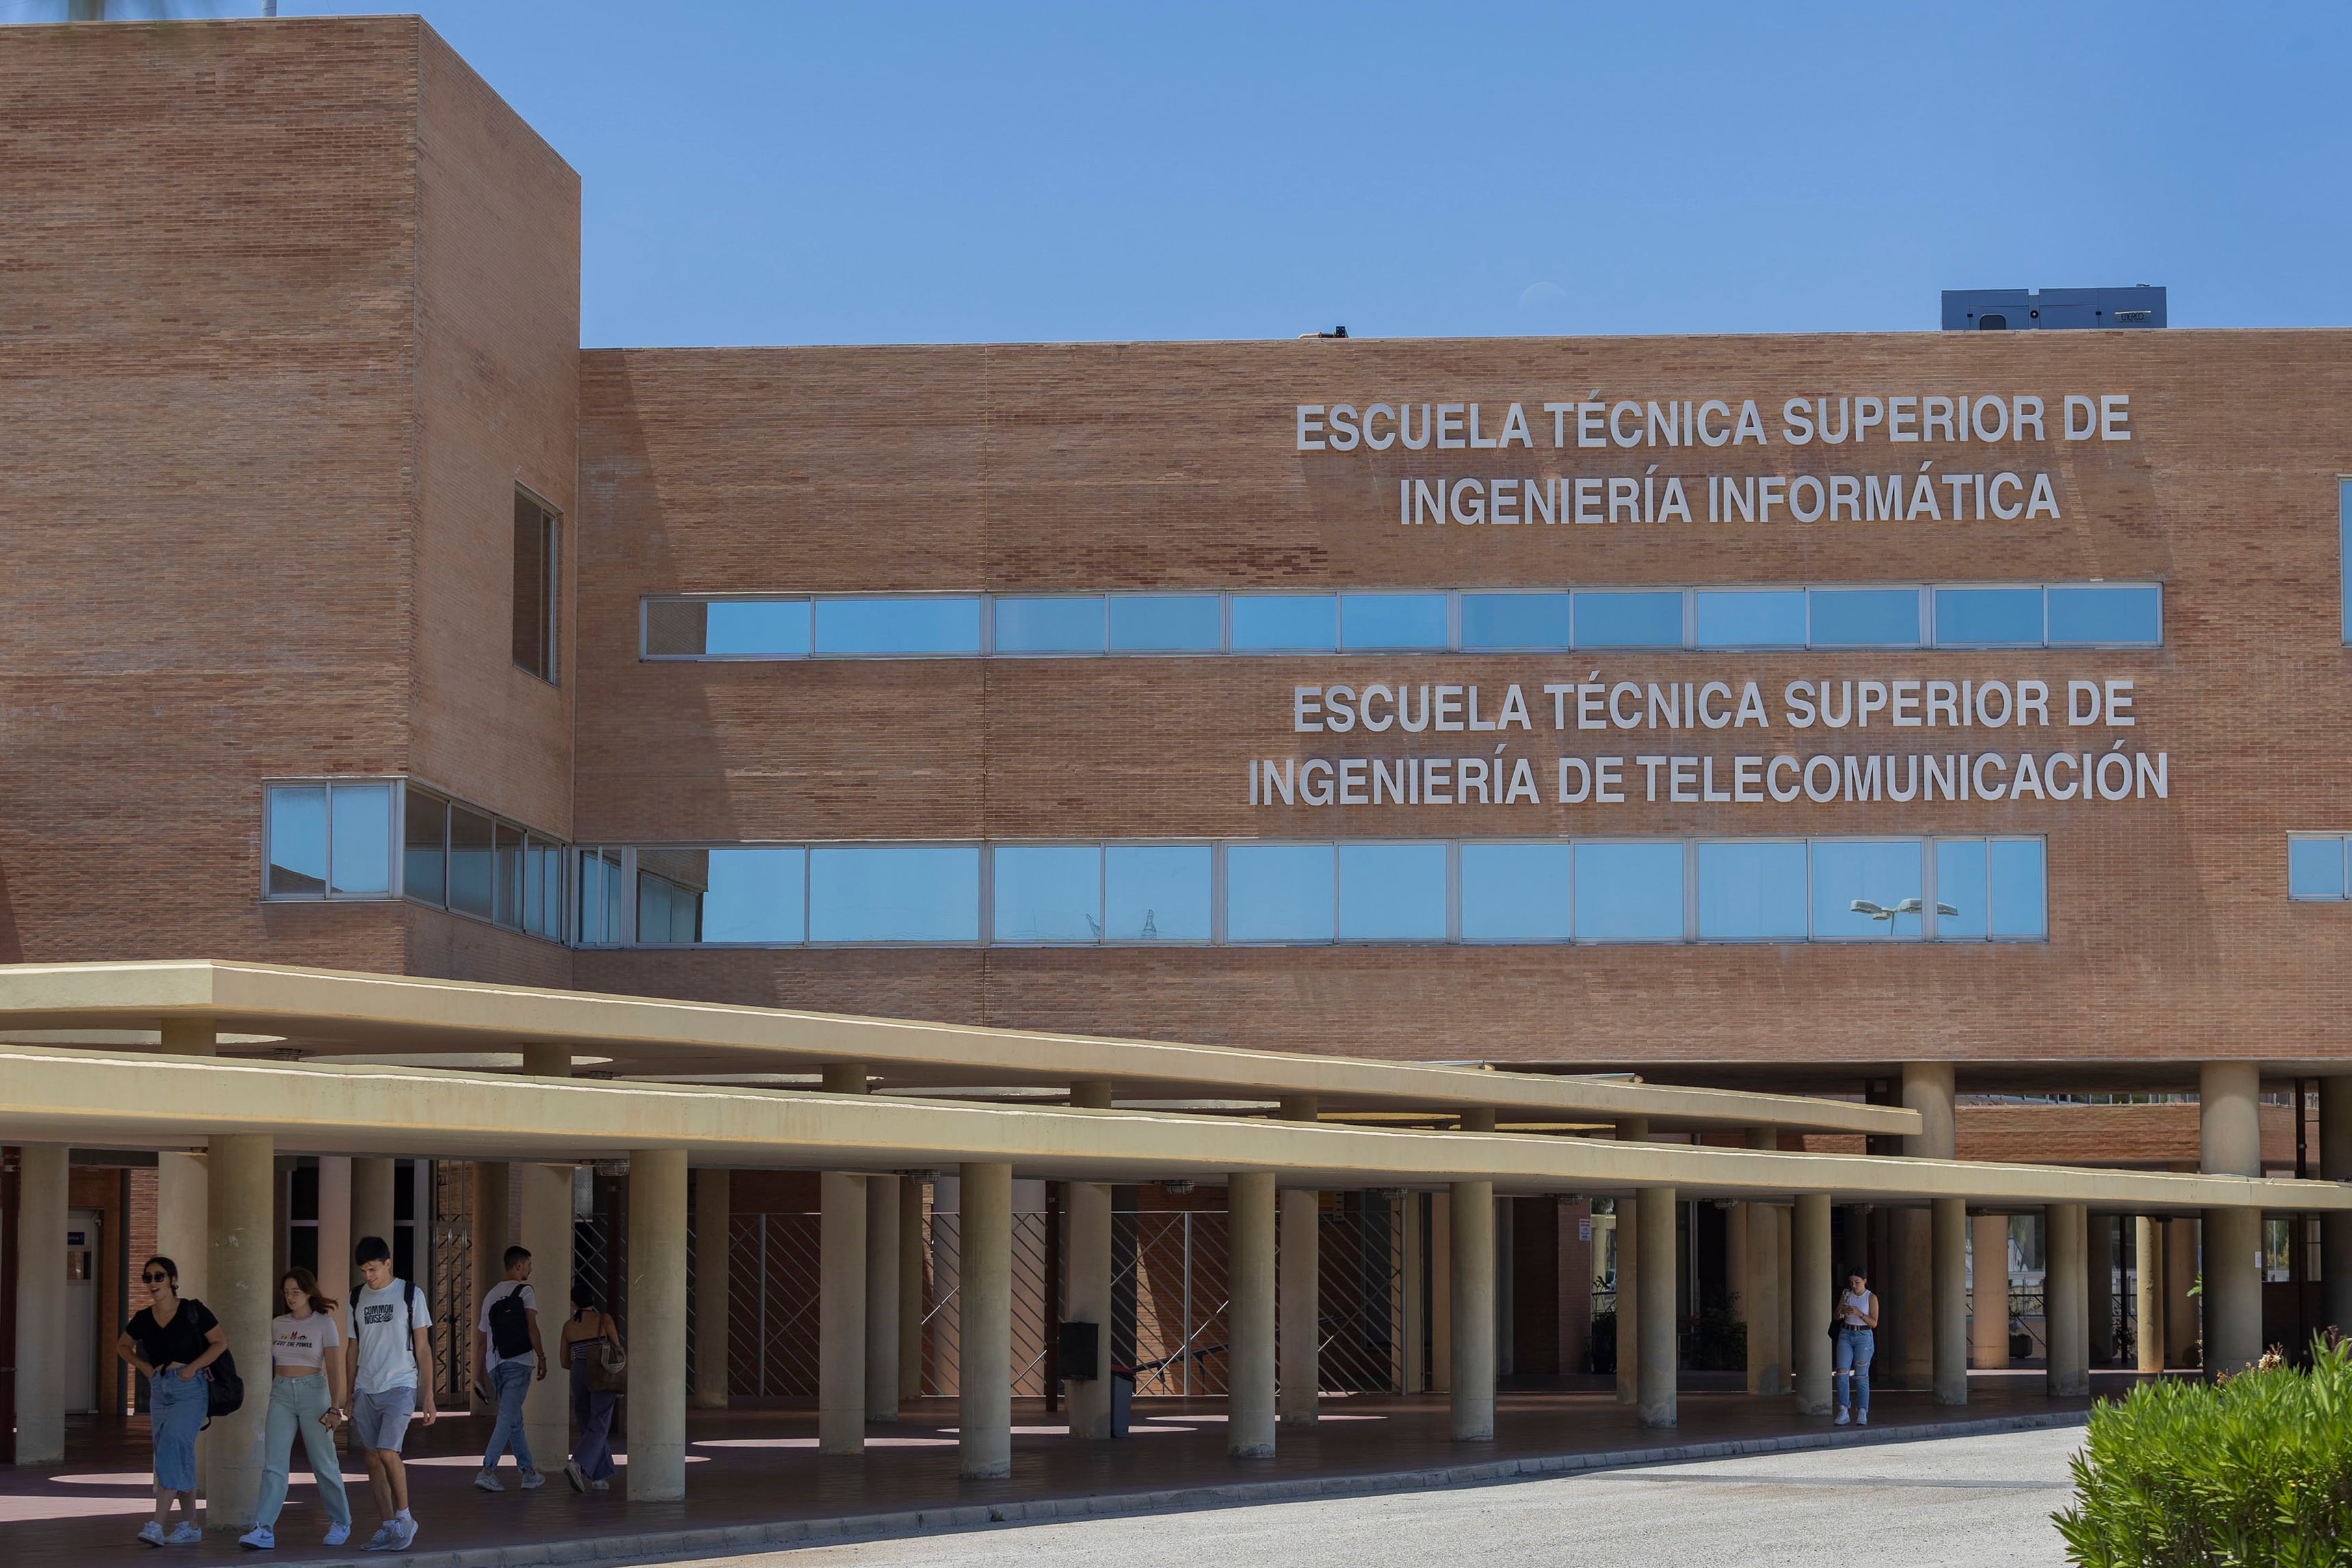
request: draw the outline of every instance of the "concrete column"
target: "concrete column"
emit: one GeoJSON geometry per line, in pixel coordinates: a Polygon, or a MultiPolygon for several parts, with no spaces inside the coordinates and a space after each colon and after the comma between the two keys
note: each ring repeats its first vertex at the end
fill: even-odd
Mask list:
{"type": "Polygon", "coordinates": [[[2087,1349],[2089,1364],[2095,1367],[2111,1367],[2116,1358],[2114,1313],[2116,1247],[2114,1217],[2094,1213],[2086,1218],[2086,1281],[2087,1349]]]}
{"type": "Polygon", "coordinates": [[[2205,1316],[2203,1364],[2208,1376],[2239,1371],[2254,1364],[2263,1353],[2261,1248],[2261,1210],[2232,1207],[2208,1208],[2203,1215],[2202,1279],[2205,1316]]]}
{"type": "Polygon", "coordinates": [[[1013,1166],[997,1164],[965,1165],[956,1184],[959,1207],[957,1319],[958,1354],[956,1443],[961,1473],[970,1480],[987,1480],[1013,1474],[1013,1166]]]}
{"type": "MultiPolygon", "coordinates": [[[[339,1332],[348,1340],[351,1330],[349,1311],[353,1239],[352,1235],[351,1161],[347,1156],[321,1155],[318,1161],[318,1185],[317,1275],[325,1292],[339,1301],[333,1314],[339,1332]]],[[[503,1207],[505,1193],[499,1195],[503,1207]]]]}
{"type": "Polygon", "coordinates": [[[1453,1182],[1450,1190],[1451,1372],[1451,1435],[1455,1441],[1486,1441],[1494,1437],[1496,1356],[1494,1193],[1491,1180],[1453,1182]]]}
{"type": "Polygon", "coordinates": [[[1949,1159],[1956,1158],[1956,1083],[1954,1064],[1947,1061],[1905,1063],[1903,1071],[1902,1104],[1921,1113],[1922,1132],[1906,1136],[1905,1155],[1914,1158],[1949,1159]]]}
{"type": "Polygon", "coordinates": [[[2135,1341],[2137,1370],[2145,1375],[2160,1374],[2165,1368],[2164,1226],[2161,1220],[2145,1215],[2133,1217],[2135,1250],[2135,1341]]]}
{"type": "Polygon", "coordinates": [[[1677,1353],[1675,1311],[1675,1286],[1679,1260],[1676,1256],[1675,1188],[1647,1186],[1641,1190],[1640,1206],[1644,1217],[1638,1240],[1640,1256],[1638,1420],[1644,1427],[1672,1427],[1677,1424],[1677,1353]]]}
{"type": "Polygon", "coordinates": [[[1970,1364],[1989,1370],[2010,1366],[2009,1323],[2008,1217],[1983,1213],[1970,1221],[1971,1304],[1970,1364]]]}
{"type": "MultiPolygon", "coordinates": [[[[171,1258],[178,1266],[181,1295],[205,1299],[209,1270],[208,1179],[204,1155],[164,1152],[158,1154],[157,1254],[171,1258]]],[[[348,1248],[343,1260],[342,1280],[351,1273],[348,1248]]],[[[134,1268],[144,1260],[132,1259],[134,1268]]]]}
{"type": "Polygon", "coordinates": [[[899,1210],[898,1332],[897,1342],[899,1358],[898,1385],[903,1400],[921,1398],[924,1293],[923,1181],[912,1176],[900,1180],[898,1197],[899,1210]]]}
{"type": "Polygon", "coordinates": [[[693,1173],[695,1208],[696,1339],[692,1404],[695,1408],[725,1409],[730,1402],[730,1298],[731,1170],[708,1167],[693,1173]]]}
{"type": "Polygon", "coordinates": [[[202,1056],[210,1057],[217,1054],[215,1025],[212,1019],[204,1018],[166,1018],[160,1020],[159,1052],[164,1054],[202,1056]]]}
{"type": "Polygon", "coordinates": [[[2081,1396],[2089,1394],[2087,1350],[2085,1209],[2081,1203],[2049,1204],[2045,1210],[2045,1302],[2047,1349],[2047,1390],[2053,1396],[2081,1396]]]}
{"type": "MultiPolygon", "coordinates": [[[[1887,1371],[1911,1387],[1933,1386],[1936,1362],[1933,1222],[1930,1211],[1903,1207],[1891,1215],[1895,1268],[1891,1283],[1895,1310],[1892,1334],[1883,1328],[1879,1336],[1883,1358],[1892,1363],[1887,1371]]],[[[1902,1104],[1922,1114],[1922,1133],[1905,1137],[1905,1155],[1916,1158],[1949,1159],[1956,1157],[1955,1069],[1949,1061],[1906,1062],[1901,1086],[1902,1104]]]]}
{"type": "Polygon", "coordinates": [[[2176,1217],[2166,1221],[2166,1236],[2163,1248],[2165,1291],[2166,1364],[2171,1367],[2186,1367],[2196,1364],[2197,1348],[2203,1338],[2201,1299],[2189,1293],[2196,1281],[2201,1250],[2199,1220],[2192,1217],[2176,1217]]]}
{"type": "MultiPolygon", "coordinates": [[[[2352,1332],[2352,1212],[2329,1212],[2321,1220],[2323,1322],[2352,1332]]],[[[2321,1079],[2319,1084],[2319,1176],[2329,1181],[2352,1181],[2352,1076],[2339,1075],[2321,1079]]]]}
{"type": "Polygon", "coordinates": [[[1783,1391],[1785,1371],[1779,1342],[1780,1303],[1778,1224],[1774,1207],[1764,1202],[1740,1204],[1747,1221],[1745,1256],[1747,1273],[1741,1289],[1747,1304],[1748,1393],[1757,1396],[1776,1396],[1783,1391]]]}
{"type": "Polygon", "coordinates": [[[898,1331],[900,1306],[898,1281],[901,1251],[898,1234],[901,1214],[898,1192],[900,1178],[887,1175],[866,1177],[866,1419],[873,1422],[896,1423],[900,1401],[898,1331]]]}
{"type": "Polygon", "coordinates": [[[1062,1366],[1066,1384],[1070,1437],[1086,1441],[1110,1437],[1109,1344],[1112,1318],[1112,1197],[1109,1184],[1076,1182],[1066,1184],[1067,1248],[1066,1322],[1097,1324],[1097,1364],[1091,1367],[1062,1366]]]}
{"type": "Polygon", "coordinates": [[[1451,1191],[1440,1191],[1432,1196],[1429,1249],[1433,1263],[1430,1280],[1430,1393],[1451,1393],[1453,1359],[1452,1327],[1453,1275],[1451,1244],[1451,1191]]]}
{"type": "MultiPolygon", "coordinates": [[[[1791,1296],[1793,1252],[1793,1208],[1790,1205],[1772,1205],[1775,1223],[1778,1267],[1776,1298],[1780,1309],[1778,1316],[1779,1353],[1782,1366],[1793,1373],[1793,1305],[1791,1296]]],[[[1792,1376],[1785,1376],[1779,1393],[1789,1393],[1793,1386],[1792,1376]]]]}
{"type": "MultiPolygon", "coordinates": [[[[519,1242],[533,1254],[533,1296],[541,1304],[542,1337],[551,1354],[551,1375],[528,1385],[523,1410],[526,1436],[535,1458],[550,1472],[571,1449],[568,1365],[554,1365],[560,1323],[568,1316],[573,1270],[573,1166],[522,1163],[516,1168],[515,1221],[519,1242]]],[[[633,1303],[631,1350],[633,1362],[635,1350],[633,1303]]],[[[607,1311],[614,1304],[608,1301],[597,1303],[607,1311]]]]}
{"type": "Polygon", "coordinates": [[[1293,1189],[1281,1192],[1279,1268],[1280,1420],[1286,1426],[1312,1426],[1317,1422],[1319,1379],[1319,1193],[1293,1189]]]}
{"type": "Polygon", "coordinates": [[[1933,1295],[1932,1320],[1934,1398],[1940,1405],[1965,1405],[1968,1399],[1968,1221],[1962,1198],[1934,1198],[1931,1210],[1933,1295]]]}
{"type": "Polygon", "coordinates": [[[1276,1176],[1270,1172],[1233,1173],[1228,1179],[1228,1453],[1234,1458],[1272,1458],[1276,1448],[1277,1207],[1276,1176]]]}
{"type": "MultiPolygon", "coordinates": [[[[504,1161],[474,1163],[469,1181],[472,1216],[469,1240],[471,1264],[469,1312],[504,1272],[503,1252],[513,1235],[509,1213],[509,1167],[504,1161]]],[[[551,1377],[562,1371],[552,1365],[554,1325],[569,1305],[546,1297],[544,1283],[534,1281],[534,1299],[541,1302],[542,1327],[551,1354],[551,1377]]],[[[465,1374],[470,1382],[487,1383],[481,1367],[472,1364],[473,1333],[467,1331],[454,1336],[465,1374]]],[[[331,1257],[325,1249],[325,1218],[330,1211],[322,1163],[320,1206],[321,1279],[331,1257]]],[[[341,1251],[345,1266],[351,1265],[349,1242],[341,1251]]],[[[348,1193],[349,1160],[345,1160],[343,1181],[348,1193]]],[[[349,1204],[346,1200],[343,1228],[348,1235],[349,1204]]],[[[331,1293],[344,1294],[330,1286],[331,1293]]]]}
{"type": "MultiPolygon", "coordinates": [[[[68,1218],[69,1150],[63,1146],[25,1145],[21,1152],[18,1234],[18,1289],[14,1361],[16,1375],[16,1462],[19,1467],[63,1464],[65,1458],[63,1347],[67,1343],[67,1235],[68,1218]]],[[[262,1345],[266,1356],[268,1343],[265,1321],[262,1345]]],[[[268,1267],[265,1228],[263,1266],[268,1267]]]]}
{"type": "Polygon", "coordinates": [[[231,1415],[214,1417],[205,1437],[206,1528],[240,1533],[253,1527],[264,1465],[271,1354],[271,1320],[284,1307],[275,1300],[272,1235],[275,1228],[275,1167],[273,1140],[267,1135],[216,1134],[210,1139],[207,1160],[211,1239],[207,1305],[218,1318],[248,1391],[241,1408],[231,1415]]]}
{"type": "Polygon", "coordinates": [[[819,1452],[854,1456],[864,1452],[866,1354],[866,1187],[863,1176],[826,1171],[820,1177],[819,1452]]]}
{"type": "MultiPolygon", "coordinates": [[[[1638,1294],[1640,1262],[1638,1196],[1628,1194],[1616,1198],[1617,1292],[1616,1396],[1619,1404],[1637,1406],[1639,1400],[1639,1343],[1641,1327],[1638,1294]]],[[[1650,1139],[1647,1117],[1619,1119],[1614,1128],[1615,1142],[1642,1142],[1650,1139]]]]}
{"type": "Polygon", "coordinates": [[[628,1194],[627,1237],[629,1374],[627,1495],[630,1501],[680,1501],[685,1496],[686,1334],[688,1199],[688,1152],[683,1148],[631,1150],[628,1194]]]}
{"type": "Polygon", "coordinates": [[[2204,1062],[2200,1074],[2200,1172],[2257,1176],[2262,1174],[2259,1110],[2260,1064],[2249,1061],[2204,1062]]]}
{"type": "Polygon", "coordinates": [[[1402,1270],[1398,1318],[1402,1343],[1399,1358],[1401,1392],[1411,1395],[1423,1392],[1428,1385],[1424,1347],[1426,1310],[1422,1194],[1409,1191],[1402,1203],[1401,1233],[1403,1266],[1402,1270]]]}
{"type": "MultiPolygon", "coordinates": [[[[371,1236],[381,1237],[389,1246],[395,1238],[394,1160],[382,1157],[356,1157],[352,1160],[352,1232],[354,1247],[358,1241],[371,1236]]],[[[358,1278],[357,1267],[345,1258],[350,1278],[358,1278]]],[[[490,1278],[494,1281],[502,1270],[492,1270],[490,1278]]]]}
{"type": "MultiPolygon", "coordinates": [[[[1726,1276],[1729,1285],[1731,1319],[1745,1325],[1750,1322],[1754,1282],[1751,1274],[1751,1252],[1749,1244],[1750,1204],[1735,1201],[1726,1212],[1726,1276]]],[[[1750,1365],[1752,1387],[1754,1357],[1751,1347],[1750,1365]]]]}
{"type": "Polygon", "coordinates": [[[1808,1193],[1796,1196],[1791,1229],[1790,1308],[1795,1389],[1799,1412],[1809,1415],[1830,1414],[1832,1404],[1832,1357],[1828,1334],[1833,1300],[1832,1203],[1828,1194],[1808,1193]]]}
{"type": "Polygon", "coordinates": [[[530,1076],[567,1078],[572,1075],[572,1053],[569,1043],[531,1042],[523,1044],[522,1051],[524,1073],[530,1076]]]}

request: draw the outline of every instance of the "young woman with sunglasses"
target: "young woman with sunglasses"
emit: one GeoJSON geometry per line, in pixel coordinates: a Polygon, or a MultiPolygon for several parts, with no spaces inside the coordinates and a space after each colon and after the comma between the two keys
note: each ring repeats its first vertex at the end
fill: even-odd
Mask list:
{"type": "Polygon", "coordinates": [[[203,1538],[196,1521],[195,1441],[209,1411],[209,1379],[205,1371],[227,1348],[224,1331],[214,1314],[199,1301],[179,1296],[177,1267],[170,1258],[159,1256],[149,1258],[140,1271],[142,1281],[151,1294],[152,1304],[131,1317],[118,1338],[117,1354],[149,1379],[151,1428],[154,1455],[154,1516],[140,1531],[138,1540],[151,1546],[198,1544],[203,1538]],[[181,1522],[166,1535],[165,1528],[175,1500],[181,1509],[181,1522]]]}

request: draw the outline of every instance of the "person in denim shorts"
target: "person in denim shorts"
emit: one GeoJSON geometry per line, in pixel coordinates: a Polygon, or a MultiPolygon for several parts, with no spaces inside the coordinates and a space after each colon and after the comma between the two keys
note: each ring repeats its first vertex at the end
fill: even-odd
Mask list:
{"type": "Polygon", "coordinates": [[[371,1236],[359,1241],[354,1255],[365,1283],[352,1304],[352,1334],[345,1348],[353,1392],[352,1416],[355,1437],[365,1452],[372,1491],[383,1521],[362,1551],[406,1551],[415,1542],[418,1526],[409,1511],[406,1480],[400,1452],[413,1414],[430,1426],[438,1418],[430,1396],[434,1375],[430,1303],[420,1289],[393,1273],[389,1246],[383,1238],[371,1236]]]}

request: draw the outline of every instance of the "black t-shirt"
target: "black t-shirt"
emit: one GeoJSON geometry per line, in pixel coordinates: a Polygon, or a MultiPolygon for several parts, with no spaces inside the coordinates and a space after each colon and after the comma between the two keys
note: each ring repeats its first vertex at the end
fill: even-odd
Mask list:
{"type": "Polygon", "coordinates": [[[124,1329],[138,1347],[141,1357],[158,1369],[172,1364],[191,1362],[205,1354],[209,1347],[208,1332],[219,1322],[199,1300],[184,1298],[168,1324],[157,1324],[152,1309],[143,1309],[130,1320],[124,1329]]]}

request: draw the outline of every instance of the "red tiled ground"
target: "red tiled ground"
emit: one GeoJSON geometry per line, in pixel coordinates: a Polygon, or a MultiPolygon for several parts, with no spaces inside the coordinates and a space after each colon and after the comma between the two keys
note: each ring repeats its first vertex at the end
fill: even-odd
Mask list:
{"type": "MultiPolygon", "coordinates": [[[[1828,1418],[1793,1416],[1787,1402],[1685,1389],[1675,1434],[1644,1433],[1607,1392],[1520,1392],[1500,1396],[1494,1443],[1452,1443],[1444,1398],[1351,1397],[1327,1401],[1323,1424],[1308,1434],[1285,1428],[1276,1459],[1241,1462],[1224,1456],[1222,1401],[1142,1400],[1134,1437],[1120,1443],[1077,1445],[1066,1440],[1061,1421],[1033,1400],[1015,1405],[1014,1473],[1009,1480],[977,1483],[959,1479],[952,1404],[933,1400],[896,1425],[869,1427],[869,1452],[861,1458],[818,1458],[813,1408],[779,1403],[689,1415],[688,1499],[685,1503],[630,1504],[617,1475],[611,1494],[575,1496],[555,1472],[542,1490],[505,1494],[485,1495],[469,1488],[488,1416],[448,1416],[411,1437],[412,1492],[421,1552],[881,1512],[968,1502],[1126,1492],[1316,1475],[1360,1474],[1521,1457],[1753,1437],[1827,1427],[1828,1418]]],[[[152,1501],[143,1418],[112,1424],[80,1418],[68,1429],[68,1464],[54,1469],[0,1469],[0,1560],[17,1568],[106,1568],[118,1563],[254,1559],[221,1534],[196,1547],[153,1552],[131,1541],[152,1501]]],[[[1881,1391],[1874,1397],[1875,1426],[1900,1428],[2061,1408],[2080,1409],[2088,1402],[2048,1400],[2038,1373],[1979,1375],[1966,1409],[1936,1407],[1924,1393],[1881,1391]]],[[[318,1557],[325,1521],[299,1460],[290,1502],[279,1522],[279,1557],[318,1557]]],[[[351,1552],[377,1522],[358,1461],[345,1460],[358,1525],[351,1552]]],[[[2121,1392],[2130,1375],[2100,1375],[2101,1392],[2121,1392]]]]}

